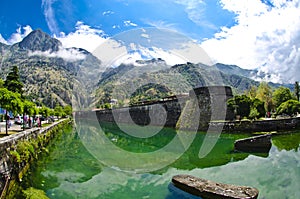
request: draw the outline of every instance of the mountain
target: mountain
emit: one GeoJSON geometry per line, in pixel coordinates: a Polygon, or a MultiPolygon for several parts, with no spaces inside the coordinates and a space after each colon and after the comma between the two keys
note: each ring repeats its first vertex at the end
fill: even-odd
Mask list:
{"type": "Polygon", "coordinates": [[[84,49],[72,48],[63,48],[61,42],[45,33],[40,30],[34,30],[20,42],[13,45],[0,44],[0,65],[1,69],[0,74],[0,78],[5,79],[12,66],[17,65],[19,69],[21,80],[24,84],[24,91],[27,98],[35,101],[39,104],[44,104],[53,108],[58,103],[62,105],[71,104],[72,98],[77,98],[82,96],[77,94],[82,91],[93,90],[98,82],[94,80],[99,78],[101,74],[98,74],[101,63],[100,60],[84,49]],[[84,74],[89,74],[87,78],[84,74]]]}
{"type": "Polygon", "coordinates": [[[52,52],[59,51],[59,47],[60,49],[62,47],[62,43],[58,40],[53,38],[39,29],[33,31],[25,37],[22,41],[15,45],[18,45],[20,49],[24,50],[39,51],[48,51],[52,52]]]}
{"type": "MultiPolygon", "coordinates": [[[[135,104],[142,101],[157,100],[172,95],[178,95],[187,93],[193,88],[201,86],[208,86],[219,85],[230,86],[232,89],[234,94],[243,94],[253,86],[259,86],[260,82],[252,79],[257,77],[258,71],[243,69],[235,65],[227,65],[219,63],[212,66],[201,64],[188,63],[184,64],[179,64],[172,66],[167,66],[164,60],[160,59],[142,60],[137,60],[135,64],[121,64],[120,66],[113,68],[109,68],[103,72],[100,80],[98,83],[98,88],[95,93],[95,97],[93,101],[93,105],[99,107],[112,99],[116,98],[122,106],[123,105],[135,104]]],[[[293,85],[289,84],[280,84],[269,82],[269,85],[273,88],[277,88],[280,86],[284,86],[293,90],[293,85]]]]}
{"type": "Polygon", "coordinates": [[[0,42],[0,50],[1,52],[7,50],[9,47],[9,45],[4,44],[0,42]]]}
{"type": "MultiPolygon", "coordinates": [[[[79,107],[96,106],[100,106],[115,98],[122,104],[136,103],[140,101],[160,99],[171,95],[188,93],[192,88],[200,86],[219,85],[224,85],[231,86],[235,94],[240,94],[254,85],[258,86],[259,82],[255,81],[251,78],[257,77],[258,71],[243,69],[235,65],[227,65],[218,63],[213,66],[209,66],[204,64],[187,63],[170,66],[161,58],[155,58],[147,60],[138,60],[132,64],[121,64],[116,67],[104,68],[99,59],[89,52],[83,49],[77,48],[63,48],[61,42],[45,33],[41,30],[34,30],[20,42],[13,45],[8,45],[0,43],[0,77],[4,80],[13,65],[17,65],[19,68],[21,80],[24,84],[24,92],[28,99],[34,100],[39,104],[44,104],[53,108],[56,103],[64,105],[73,103],[79,107]]],[[[277,88],[280,84],[270,84],[277,88]]]]}
{"type": "Polygon", "coordinates": [[[242,93],[253,85],[259,86],[259,83],[247,77],[252,71],[244,70],[236,66],[228,66],[223,64],[219,64],[215,66],[210,66],[203,64],[185,63],[187,64],[179,64],[172,66],[167,66],[163,60],[159,59],[154,59],[147,61],[136,61],[137,64],[122,64],[115,68],[110,68],[103,72],[100,80],[98,84],[98,88],[95,94],[95,98],[94,105],[99,107],[113,98],[117,98],[121,104],[125,104],[136,103],[140,101],[151,100],[157,100],[167,96],[188,93],[192,88],[200,86],[221,85],[232,86],[234,93],[242,93]]]}
{"type": "Polygon", "coordinates": [[[243,69],[238,66],[234,65],[227,65],[220,63],[216,63],[214,66],[218,69],[225,74],[231,75],[235,74],[241,76],[249,78],[254,77],[255,77],[258,71],[256,70],[243,69]]]}

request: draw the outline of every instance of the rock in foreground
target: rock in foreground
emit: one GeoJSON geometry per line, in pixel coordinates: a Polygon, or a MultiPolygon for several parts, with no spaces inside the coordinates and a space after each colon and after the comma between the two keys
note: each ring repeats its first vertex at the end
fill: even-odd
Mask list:
{"type": "Polygon", "coordinates": [[[173,184],[180,189],[194,195],[199,196],[205,199],[256,199],[258,196],[259,191],[255,188],[244,186],[239,186],[220,183],[215,182],[203,179],[188,175],[177,175],[172,178],[172,180],[173,184]]]}

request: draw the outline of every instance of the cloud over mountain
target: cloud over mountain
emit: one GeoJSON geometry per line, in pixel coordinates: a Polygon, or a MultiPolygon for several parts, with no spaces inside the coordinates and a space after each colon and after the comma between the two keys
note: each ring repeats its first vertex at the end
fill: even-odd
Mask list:
{"type": "Polygon", "coordinates": [[[215,34],[214,38],[209,39],[201,43],[203,47],[214,60],[228,64],[235,64],[247,68],[257,68],[261,71],[274,74],[269,80],[280,82],[285,81],[291,82],[298,81],[300,62],[300,1],[281,1],[273,0],[269,1],[251,0],[252,1],[242,0],[237,1],[231,0],[221,0],[223,8],[235,14],[236,24],[230,28],[223,27],[221,31],[215,34]]]}
{"type": "MultiPolygon", "coordinates": [[[[44,17],[43,21],[49,30],[50,34],[60,41],[65,48],[75,47],[85,49],[92,52],[108,39],[137,27],[145,28],[149,26],[177,31],[182,33],[201,44],[201,46],[215,62],[238,65],[244,68],[253,69],[258,69],[261,74],[273,74],[266,76],[268,80],[280,82],[291,82],[298,81],[300,62],[300,0],[191,0],[168,0],[159,2],[155,1],[139,1],[139,3],[132,3],[138,1],[125,1],[113,0],[107,4],[103,2],[90,2],[88,7],[85,2],[58,1],[52,0],[43,0],[39,8],[44,17]]],[[[12,44],[20,41],[31,32],[32,28],[45,27],[32,22],[33,18],[27,19],[28,15],[22,14],[22,18],[30,21],[16,23],[30,24],[30,26],[17,25],[19,26],[15,33],[2,31],[0,35],[0,42],[6,44],[12,44]]],[[[143,34],[144,39],[150,39],[147,34],[143,34]]]]}
{"type": "Polygon", "coordinates": [[[53,52],[47,51],[29,51],[28,56],[42,56],[52,58],[62,58],[67,61],[72,62],[73,62],[85,59],[86,56],[82,53],[78,51],[79,50],[73,48],[69,49],[62,48],[57,51],[53,52]]]}
{"type": "Polygon", "coordinates": [[[26,37],[26,36],[32,32],[32,30],[31,26],[27,25],[23,27],[19,26],[17,30],[16,28],[16,32],[12,34],[8,40],[5,40],[2,36],[0,33],[0,42],[5,44],[9,45],[22,41],[22,39],[26,37]]]}
{"type": "Polygon", "coordinates": [[[79,20],[76,24],[76,30],[75,32],[71,32],[67,34],[63,32],[62,32],[57,36],[54,37],[61,41],[64,47],[67,48],[73,47],[86,49],[90,52],[92,52],[107,39],[105,39],[105,34],[102,30],[90,27],[91,26],[87,25],[80,21],[79,20]]]}

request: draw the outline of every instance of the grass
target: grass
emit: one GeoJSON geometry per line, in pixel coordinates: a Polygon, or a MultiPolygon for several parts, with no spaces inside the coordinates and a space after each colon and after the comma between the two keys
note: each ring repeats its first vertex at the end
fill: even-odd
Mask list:
{"type": "MultiPolygon", "coordinates": [[[[21,131],[22,130],[9,130],[8,133],[8,135],[16,134],[17,133],[21,131]]],[[[0,138],[7,136],[5,130],[5,128],[3,132],[3,129],[0,133],[0,138]]]]}

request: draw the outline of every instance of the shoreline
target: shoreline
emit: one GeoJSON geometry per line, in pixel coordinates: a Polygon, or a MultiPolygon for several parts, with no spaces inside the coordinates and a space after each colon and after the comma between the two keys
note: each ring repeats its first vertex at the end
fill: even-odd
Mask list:
{"type": "Polygon", "coordinates": [[[50,140],[54,138],[56,132],[61,130],[60,126],[72,122],[68,119],[62,119],[51,124],[45,127],[37,127],[23,131],[1,138],[0,139],[0,150],[1,154],[0,169],[1,178],[0,179],[1,199],[7,197],[11,192],[14,188],[14,184],[18,181],[22,181],[22,177],[29,167],[31,161],[33,161],[43,150],[43,146],[47,146],[50,140]],[[30,147],[36,146],[33,153],[34,154],[30,153],[29,159],[18,159],[17,149],[18,145],[23,143],[27,143],[29,148],[28,149],[31,153],[30,147]]]}

